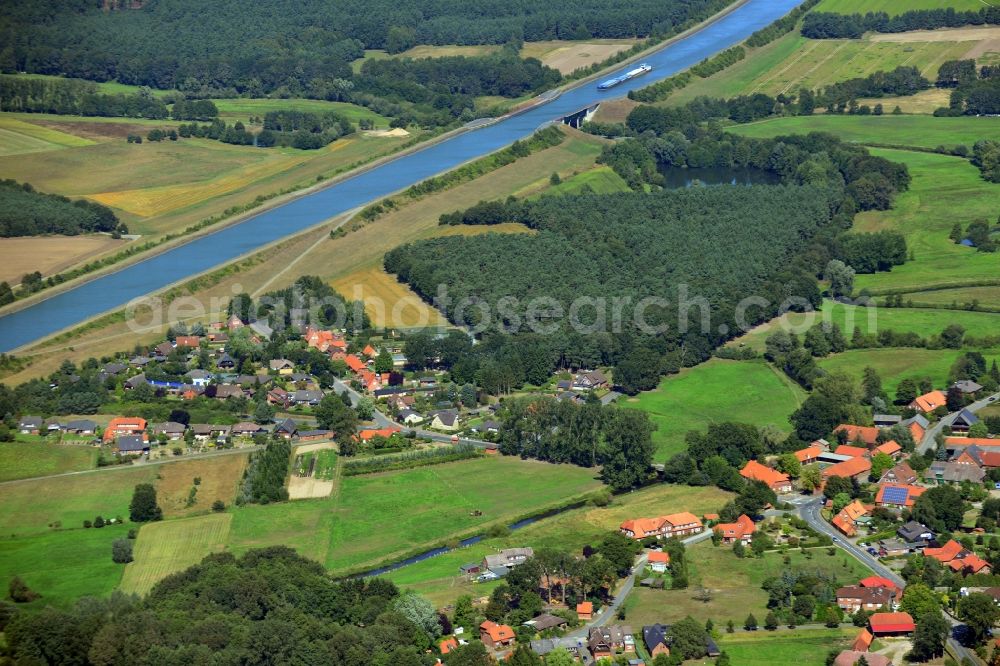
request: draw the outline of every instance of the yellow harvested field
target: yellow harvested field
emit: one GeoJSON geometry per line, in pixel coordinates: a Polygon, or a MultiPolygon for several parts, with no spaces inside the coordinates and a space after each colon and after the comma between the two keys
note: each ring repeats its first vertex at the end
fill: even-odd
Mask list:
{"type": "Polygon", "coordinates": [[[936,109],[949,106],[951,90],[935,87],[910,96],[858,99],[859,104],[866,104],[870,106],[882,104],[886,113],[891,112],[898,105],[903,113],[914,114],[932,114],[936,109]]]}
{"type": "Polygon", "coordinates": [[[221,500],[229,507],[233,502],[248,459],[249,454],[229,454],[207,458],[193,458],[189,460],[174,462],[159,467],[159,479],[156,485],[160,505],[168,518],[209,512],[213,501],[221,500]],[[200,479],[194,503],[188,506],[189,493],[196,477],[200,479]]]}
{"type": "Polygon", "coordinates": [[[96,257],[121,246],[129,241],[112,239],[109,235],[96,235],[0,238],[0,255],[5,259],[0,265],[0,281],[6,281],[12,284],[19,283],[22,275],[38,270],[44,276],[55,274],[76,264],[96,257]]]}
{"type": "Polygon", "coordinates": [[[230,529],[232,514],[223,513],[190,518],[145,524],[140,530],[134,548],[134,561],[126,565],[120,588],[123,592],[142,595],[148,593],[157,582],[170,575],[198,563],[207,555],[224,550],[230,529]]]}
{"type": "Polygon", "coordinates": [[[623,40],[609,39],[605,40],[594,40],[587,42],[574,42],[557,40],[525,43],[521,51],[522,57],[534,57],[540,59],[542,63],[559,71],[564,74],[569,74],[577,69],[601,62],[615,55],[632,47],[638,40],[621,39],[623,40]]]}
{"type": "Polygon", "coordinates": [[[379,266],[372,266],[341,277],[334,281],[332,285],[341,295],[350,300],[363,300],[368,315],[376,327],[395,327],[408,328],[446,325],[447,323],[442,314],[427,304],[407,286],[397,281],[394,276],[388,274],[379,266]]]}
{"type": "MultiPolygon", "coordinates": [[[[286,156],[266,162],[246,166],[207,182],[183,184],[91,194],[89,198],[104,204],[139,215],[146,216],[158,215],[173,211],[247,187],[256,181],[270,177],[308,160],[305,156],[286,156]]],[[[332,143],[331,147],[343,148],[350,140],[332,143]]]]}
{"type": "Polygon", "coordinates": [[[874,33],[867,38],[872,42],[894,42],[901,43],[924,42],[962,42],[990,40],[1000,39],[1000,27],[991,26],[948,28],[933,30],[920,30],[898,33],[874,33]]]}
{"type": "Polygon", "coordinates": [[[0,112],[0,155],[12,155],[53,150],[68,147],[84,146],[94,144],[91,140],[14,118],[0,112]]]}

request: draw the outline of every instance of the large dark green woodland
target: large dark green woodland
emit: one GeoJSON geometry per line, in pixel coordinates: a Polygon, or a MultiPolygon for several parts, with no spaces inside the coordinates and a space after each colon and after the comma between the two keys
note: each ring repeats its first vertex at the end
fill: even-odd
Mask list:
{"type": "Polygon", "coordinates": [[[195,664],[341,664],[345,666],[428,666],[435,661],[426,653],[436,632],[416,622],[419,604],[402,604],[403,597],[392,583],[378,579],[332,582],[321,565],[296,555],[291,549],[278,547],[249,552],[237,559],[230,554],[210,555],[200,564],[162,580],[144,600],[117,594],[105,599],[83,599],[72,610],[45,609],[37,613],[2,614],[7,645],[19,664],[72,664],[176,666],[195,664]]]}
{"type": "MultiPolygon", "coordinates": [[[[662,374],[705,361],[718,346],[740,331],[734,310],[742,298],[762,295],[769,305],[748,309],[745,324],[752,325],[771,319],[788,297],[797,297],[816,307],[821,299],[817,279],[831,258],[845,259],[873,270],[886,270],[906,259],[905,243],[893,234],[845,234],[856,211],[888,208],[894,195],[909,186],[907,169],[823,133],[763,140],[742,138],[688,124],[683,132],[651,125],[640,139],[625,139],[608,148],[601,158],[637,189],[660,186],[662,166],[732,166],[764,169],[780,176],[781,186],[714,187],[607,195],[584,194],[533,201],[484,202],[468,210],[442,216],[444,224],[492,224],[516,220],[539,232],[534,235],[493,234],[443,237],[402,246],[385,255],[385,267],[430,302],[445,284],[450,303],[439,304],[454,324],[479,325],[482,308],[459,305],[466,299],[485,302],[495,316],[500,299],[514,294],[520,301],[500,309],[508,315],[490,320],[488,328],[522,336],[519,355],[538,354],[555,368],[568,341],[586,340],[585,346],[599,351],[599,364],[615,365],[614,382],[629,394],[654,387],[662,374]],[[648,324],[667,324],[666,332],[642,332],[629,315],[618,332],[610,327],[590,335],[571,330],[565,316],[553,320],[556,335],[529,334],[524,309],[532,298],[551,297],[567,311],[572,301],[580,296],[598,298],[628,297],[635,303],[648,296],[666,297],[671,306],[645,313],[648,324]],[[686,332],[676,306],[686,298],[704,297],[711,305],[711,321],[703,328],[700,309],[693,308],[686,332]]],[[[594,308],[583,308],[581,318],[593,317],[594,308]]]]}
{"type": "Polygon", "coordinates": [[[74,201],[59,195],[39,193],[28,183],[20,184],[12,180],[0,180],[0,237],[25,236],[45,234],[75,235],[83,233],[104,232],[127,233],[127,228],[121,224],[113,211],[105,206],[83,199],[74,201]]]}
{"type": "Polygon", "coordinates": [[[105,12],[104,6],[126,5],[95,0],[65,0],[41,3],[29,0],[0,3],[0,71],[52,74],[94,81],[111,81],[179,91],[189,97],[304,97],[360,103],[405,122],[444,126],[474,112],[473,97],[481,94],[514,98],[552,86],[562,77],[535,59],[520,59],[516,50],[523,41],[600,38],[662,38],[704,19],[728,5],[732,0],[642,0],[622,5],[597,0],[567,1],[524,0],[500,3],[477,0],[462,2],[280,0],[249,4],[238,1],[146,0],[139,8],[105,12]],[[512,47],[488,56],[366,62],[359,72],[352,71],[351,63],[364,56],[364,49],[385,49],[395,54],[418,44],[506,44],[512,47]]]}

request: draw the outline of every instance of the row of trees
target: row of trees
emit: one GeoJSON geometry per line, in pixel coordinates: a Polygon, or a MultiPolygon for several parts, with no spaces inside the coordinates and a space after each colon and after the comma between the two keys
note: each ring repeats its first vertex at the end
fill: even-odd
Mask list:
{"type": "Polygon", "coordinates": [[[129,117],[155,119],[166,119],[169,115],[165,102],[148,94],[101,94],[94,83],[80,80],[55,78],[48,79],[0,75],[0,111],[63,114],[106,117],[129,117]]]}
{"type": "Polygon", "coordinates": [[[866,32],[896,33],[917,30],[930,30],[948,27],[958,27],[966,25],[993,25],[1000,24],[1000,8],[990,6],[977,11],[959,11],[952,8],[913,10],[903,12],[891,17],[885,12],[870,12],[866,14],[843,14],[823,12],[810,12],[804,18],[801,32],[806,37],[816,39],[848,38],[853,39],[859,38],[866,32]]]}
{"type": "Polygon", "coordinates": [[[127,233],[127,229],[112,210],[100,204],[86,200],[71,200],[63,196],[39,192],[27,183],[20,184],[13,180],[0,180],[0,237],[25,236],[45,234],[77,235],[83,233],[106,232],[127,233]]]}
{"type": "Polygon", "coordinates": [[[253,503],[265,504],[289,499],[285,483],[288,473],[291,451],[290,441],[280,438],[275,438],[268,442],[263,450],[252,453],[242,479],[236,502],[240,504],[253,503]]]}

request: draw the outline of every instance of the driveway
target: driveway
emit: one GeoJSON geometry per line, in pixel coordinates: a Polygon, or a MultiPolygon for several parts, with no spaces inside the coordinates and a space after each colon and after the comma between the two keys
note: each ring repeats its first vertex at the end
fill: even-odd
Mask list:
{"type": "MultiPolygon", "coordinates": [[[[936,437],[943,429],[944,425],[950,425],[957,416],[959,412],[952,412],[941,419],[934,425],[926,431],[922,440],[917,447],[918,452],[923,453],[928,450],[936,448],[936,437]]],[[[1000,393],[996,393],[968,405],[965,409],[974,413],[995,402],[1000,402],[1000,393]]]]}

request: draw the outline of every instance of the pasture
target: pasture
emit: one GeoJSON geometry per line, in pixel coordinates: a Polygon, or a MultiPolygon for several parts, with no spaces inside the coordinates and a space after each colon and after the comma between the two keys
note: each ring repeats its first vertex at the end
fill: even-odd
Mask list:
{"type": "Polygon", "coordinates": [[[706,79],[695,78],[688,86],[672,94],[665,104],[685,103],[701,95],[726,98],[742,94],[763,93],[774,96],[780,93],[795,93],[802,88],[814,89],[849,79],[867,76],[877,71],[887,71],[903,65],[917,67],[923,75],[933,81],[941,64],[948,60],[961,58],[977,44],[975,36],[955,34],[952,41],[916,41],[905,43],[897,41],[867,39],[855,40],[840,39],[811,40],[793,32],[759,49],[753,50],[749,57],[706,79]]]}
{"type": "MultiPolygon", "coordinates": [[[[895,230],[903,233],[915,260],[894,268],[891,272],[856,276],[855,289],[867,288],[873,294],[888,291],[917,292],[933,287],[973,286],[985,277],[1000,276],[1000,255],[979,252],[953,243],[948,237],[953,224],[958,223],[965,227],[976,219],[994,220],[996,216],[996,201],[1000,200],[1000,184],[988,183],[980,177],[978,169],[965,160],[941,155],[894,150],[873,149],[873,153],[907,165],[913,178],[910,189],[898,197],[893,208],[888,211],[870,211],[856,215],[854,228],[859,231],[895,230]]],[[[1000,302],[983,302],[984,305],[1000,306],[1000,302]]]]}
{"type": "MultiPolygon", "coordinates": [[[[860,383],[865,367],[873,367],[882,379],[883,387],[888,394],[892,398],[900,381],[905,378],[930,378],[936,387],[946,386],[950,368],[963,352],[959,350],[934,350],[915,348],[886,348],[882,349],[868,349],[850,350],[818,360],[817,365],[824,371],[845,373],[860,383]]],[[[981,350],[986,358],[988,365],[995,360],[1000,362],[1000,350],[981,350]]]]}
{"type": "MultiPolygon", "coordinates": [[[[588,188],[595,193],[603,194],[629,191],[628,184],[611,168],[607,166],[598,166],[564,178],[560,183],[546,187],[543,191],[533,196],[564,195],[578,194],[588,188]]],[[[515,195],[520,197],[520,192],[515,195]]]]}
{"type": "Polygon", "coordinates": [[[94,143],[88,139],[76,136],[13,117],[3,112],[0,116],[0,157],[56,150],[69,147],[77,147],[90,145],[94,143]]]}
{"type": "MultiPolygon", "coordinates": [[[[271,195],[289,188],[307,186],[375,158],[394,152],[414,137],[357,133],[314,151],[279,148],[264,150],[201,139],[127,144],[124,137],[130,133],[146,134],[150,128],[175,126],[177,122],[30,114],[1,114],[0,121],[7,124],[20,123],[75,140],[77,145],[15,155],[0,154],[0,177],[29,182],[42,191],[93,199],[115,208],[133,232],[154,236],[179,230],[234,206],[244,206],[259,196],[271,195]]],[[[227,100],[229,112],[245,115],[296,104],[286,100],[227,100]]],[[[346,106],[336,108],[357,115],[362,112],[346,106]]]]}
{"type": "Polygon", "coordinates": [[[946,289],[907,293],[906,298],[918,304],[926,304],[942,306],[961,306],[977,301],[981,303],[1000,304],[1000,286],[984,286],[980,287],[969,287],[950,289],[946,289]]]}
{"type": "Polygon", "coordinates": [[[985,138],[1000,138],[1000,127],[989,118],[968,117],[946,118],[911,115],[860,116],[819,114],[814,116],[777,118],[729,127],[727,131],[744,136],[762,138],[793,134],[803,134],[815,131],[833,133],[845,141],[869,145],[873,144],[899,146],[909,146],[932,149],[940,145],[949,147],[964,145],[971,148],[976,141],[985,138]]]}
{"type": "Polygon", "coordinates": [[[0,238],[0,256],[4,256],[4,261],[0,268],[0,281],[7,281],[13,284],[19,283],[22,275],[38,270],[44,276],[55,274],[85,260],[90,260],[118,249],[129,241],[112,239],[110,235],[94,235],[0,238]]]}
{"type": "MultiPolygon", "coordinates": [[[[855,290],[867,289],[871,294],[923,292],[933,288],[961,288],[981,285],[982,280],[1000,274],[1000,255],[979,252],[953,243],[948,236],[955,222],[965,227],[976,219],[995,220],[996,201],[1000,199],[1000,185],[983,181],[977,168],[964,159],[941,154],[872,147],[871,153],[906,165],[912,178],[909,190],[896,197],[892,210],[862,212],[854,218],[854,229],[861,232],[895,230],[905,235],[913,260],[888,272],[858,275],[855,281],[855,290]]],[[[980,138],[1000,139],[1000,128],[989,119],[963,118],[952,119],[908,116],[856,117],[823,117],[792,118],[735,127],[731,131],[750,136],[773,136],[817,130],[829,131],[849,141],[929,147],[960,144],[970,146],[980,138]],[[958,123],[938,122],[957,119],[958,123]]],[[[1000,307],[1000,301],[981,300],[983,306],[1000,307]]]]}
{"type": "Polygon", "coordinates": [[[41,594],[41,598],[20,608],[42,609],[46,606],[68,607],[84,596],[103,596],[111,593],[120,582],[125,566],[112,562],[112,542],[127,535],[127,525],[110,525],[103,528],[60,530],[24,536],[0,536],[0,570],[4,577],[4,585],[13,576],[20,576],[30,588],[41,594]]]}
{"type": "Polygon", "coordinates": [[[704,431],[710,423],[724,421],[746,422],[759,426],[771,425],[786,433],[791,430],[787,417],[800,405],[805,393],[797,386],[762,361],[733,361],[714,358],[705,363],[665,378],[655,390],[642,393],[636,398],[627,399],[623,405],[647,412],[658,429],[652,434],[656,449],[655,461],[660,462],[685,449],[685,434],[692,430],[704,431]]]}
{"type": "Polygon", "coordinates": [[[881,330],[891,330],[903,333],[916,333],[927,338],[939,333],[949,324],[960,324],[971,336],[995,335],[1000,328],[1000,314],[925,308],[907,308],[863,307],[839,303],[826,299],[817,313],[789,313],[752,330],[737,341],[763,353],[766,338],[775,331],[782,330],[802,335],[812,326],[822,323],[838,324],[846,338],[850,338],[856,327],[866,334],[876,334],[881,330]]]}
{"type": "Polygon", "coordinates": [[[381,474],[346,477],[341,480],[339,491],[332,498],[307,500],[264,506],[243,506],[234,510],[229,547],[236,552],[265,545],[286,544],[325,564],[334,573],[347,573],[486,529],[489,525],[511,522],[521,516],[555,506],[600,488],[594,470],[502,457],[489,457],[381,474]]]}
{"type": "Polygon", "coordinates": [[[768,666],[781,663],[793,663],[799,666],[824,666],[827,654],[834,649],[848,649],[860,629],[848,625],[835,628],[783,630],[774,633],[761,630],[756,632],[743,632],[736,634],[726,634],[718,641],[719,647],[727,653],[735,664],[750,666],[768,666]]]}
{"type": "Polygon", "coordinates": [[[0,443],[0,482],[4,481],[49,475],[94,468],[99,454],[99,449],[86,445],[24,442],[16,441],[0,443]]]}
{"type": "Polygon", "coordinates": [[[314,113],[335,112],[347,118],[355,124],[362,119],[372,120],[376,127],[387,127],[390,119],[380,115],[363,106],[342,102],[332,102],[323,100],[301,99],[233,98],[235,99],[212,99],[219,111],[219,117],[231,124],[238,120],[246,123],[251,116],[260,117],[271,111],[284,111],[288,110],[314,113]]]}
{"type": "Polygon", "coordinates": [[[167,576],[199,563],[206,555],[224,550],[232,518],[229,513],[217,513],[198,517],[144,524],[138,534],[133,553],[134,561],[125,565],[120,587],[123,592],[142,595],[148,593],[155,584],[167,576]]]}
{"type": "Polygon", "coordinates": [[[558,548],[578,552],[586,545],[598,543],[606,534],[617,530],[621,522],[630,518],[655,516],[673,512],[690,511],[696,515],[717,511],[732,495],[714,487],[692,487],[658,484],[643,489],[614,497],[610,505],[604,507],[586,506],[561,513],[538,521],[505,537],[488,539],[474,545],[437,556],[386,574],[388,578],[402,587],[414,590],[429,597],[436,604],[452,603],[459,594],[466,593],[481,596],[489,593],[492,585],[468,583],[459,573],[459,567],[466,563],[480,561],[484,556],[501,548],[526,546],[558,548]]]}
{"type": "Polygon", "coordinates": [[[832,12],[845,14],[875,12],[885,12],[891,15],[897,15],[906,11],[913,10],[945,8],[952,8],[962,11],[977,11],[987,5],[993,4],[993,0],[928,0],[907,0],[903,3],[896,0],[823,0],[815,9],[815,11],[832,12]]]}
{"type": "Polygon", "coordinates": [[[0,524],[5,535],[22,535],[49,532],[53,526],[69,529],[82,528],[83,520],[93,520],[98,514],[106,519],[120,516],[126,518],[134,486],[139,483],[155,483],[157,467],[136,468],[125,466],[77,475],[26,480],[0,485],[0,524]]]}
{"type": "Polygon", "coordinates": [[[753,612],[762,626],[767,612],[768,593],[760,587],[767,578],[778,576],[785,570],[822,571],[835,576],[841,584],[854,584],[858,579],[872,574],[862,563],[839,550],[831,557],[825,548],[807,550],[805,554],[797,550],[790,550],[787,555],[792,559],[789,565],[783,564],[783,555],[777,552],[766,553],[763,558],[745,559],[736,558],[729,546],[713,546],[708,540],[687,548],[690,587],[683,590],[661,590],[637,587],[625,603],[628,621],[640,625],[662,622],[669,624],[690,615],[700,619],[711,618],[721,629],[728,620],[733,620],[737,627],[742,625],[748,613],[753,612]],[[711,600],[707,602],[694,598],[695,592],[704,587],[711,591],[711,600]]]}

